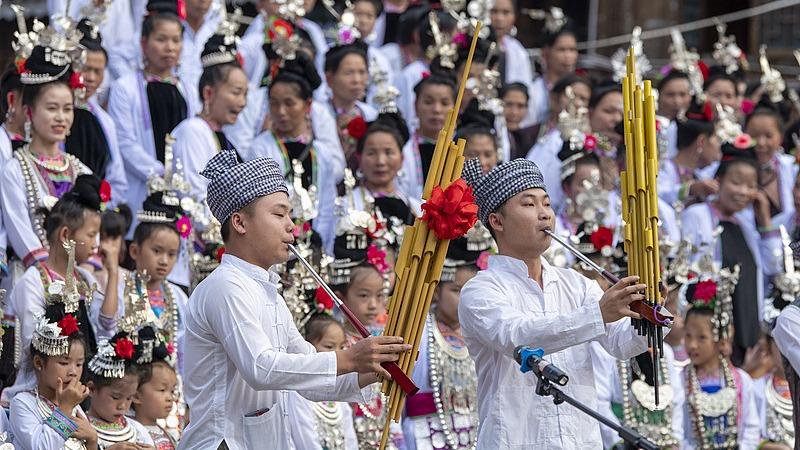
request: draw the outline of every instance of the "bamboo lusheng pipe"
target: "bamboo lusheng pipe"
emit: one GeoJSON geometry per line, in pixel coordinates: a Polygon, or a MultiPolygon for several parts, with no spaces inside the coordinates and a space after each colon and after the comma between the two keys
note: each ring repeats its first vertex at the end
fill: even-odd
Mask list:
{"type": "MultiPolygon", "coordinates": [[[[389,302],[389,316],[384,333],[401,336],[414,346],[411,353],[401,355],[398,365],[407,373],[412,373],[418,354],[421,337],[434,292],[438,284],[450,240],[439,240],[429,228],[427,223],[417,219],[412,227],[407,228],[396,265],[397,280],[394,294],[389,302]]],[[[460,177],[464,162],[463,153],[465,141],[461,138],[456,145],[452,142],[465,88],[482,24],[478,22],[475,28],[468,58],[465,65],[454,108],[448,113],[445,125],[439,134],[423,192],[423,198],[429,200],[435,186],[445,189],[460,177]]],[[[382,386],[382,393],[388,397],[388,412],[379,449],[384,449],[388,439],[391,420],[398,421],[406,398],[393,380],[385,380],[382,386]]]]}
{"type": "Polygon", "coordinates": [[[628,256],[628,274],[639,276],[640,280],[646,287],[643,293],[646,299],[630,303],[630,308],[641,314],[645,320],[633,320],[632,324],[640,335],[645,335],[653,349],[653,367],[656,405],[659,401],[658,372],[659,358],[663,351],[662,342],[663,333],[659,321],[659,308],[664,307],[661,295],[661,283],[658,227],[657,166],[658,153],[656,136],[655,107],[650,81],[645,81],[641,86],[636,83],[636,63],[633,48],[629,48],[626,63],[627,76],[623,78],[624,138],[626,149],[626,169],[622,174],[623,231],[625,252],[628,256]],[[652,313],[652,318],[641,313],[640,309],[652,313]]]}
{"type": "MultiPolygon", "coordinates": [[[[663,305],[650,306],[640,301],[630,303],[631,310],[638,313],[649,322],[662,326],[671,327],[674,317],[663,305]]],[[[615,284],[619,282],[619,278],[606,269],[600,266],[575,248],[555,233],[549,230],[544,230],[548,235],[588,266],[594,271],[599,274],[611,284],[615,284]]]]}
{"type": "MultiPolygon", "coordinates": [[[[309,272],[315,280],[332,299],[337,306],[363,338],[369,337],[370,333],[354,314],[338,297],[311,265],[302,256],[292,244],[288,244],[289,249],[309,272]]],[[[415,394],[419,389],[413,382],[399,367],[395,362],[385,362],[380,365],[391,374],[393,379],[403,390],[411,395],[415,394]]]]}

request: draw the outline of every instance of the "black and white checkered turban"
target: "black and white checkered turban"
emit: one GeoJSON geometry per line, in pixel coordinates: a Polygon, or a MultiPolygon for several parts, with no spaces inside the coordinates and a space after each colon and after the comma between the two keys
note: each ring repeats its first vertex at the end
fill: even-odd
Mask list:
{"type": "Polygon", "coordinates": [[[239,162],[234,150],[224,150],[211,158],[206,167],[200,174],[210,180],[207,191],[207,202],[212,214],[221,224],[228,220],[233,213],[241,209],[257,198],[277,192],[283,192],[288,193],[284,178],[278,165],[273,159],[264,157],[245,162],[239,162]]]}
{"type": "Polygon", "coordinates": [[[484,224],[488,224],[488,217],[490,213],[494,212],[510,198],[519,193],[532,188],[546,189],[541,171],[534,162],[523,158],[519,158],[500,164],[487,173],[483,175],[479,159],[471,159],[466,161],[462,172],[462,176],[468,185],[472,187],[478,209],[478,218],[484,224]]]}

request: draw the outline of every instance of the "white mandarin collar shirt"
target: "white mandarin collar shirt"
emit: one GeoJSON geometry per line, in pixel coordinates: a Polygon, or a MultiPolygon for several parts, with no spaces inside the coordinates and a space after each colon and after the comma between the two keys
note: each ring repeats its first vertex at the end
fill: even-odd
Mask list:
{"type": "Polygon", "coordinates": [[[599,424],[568,404],[554,405],[551,397],[540,397],[535,394],[536,377],[529,373],[523,374],[512,357],[515,347],[521,345],[544,348],[546,359],[569,374],[570,380],[564,391],[594,409],[598,406],[589,343],[596,340],[615,358],[629,358],[645,351],[647,347],[646,339],[637,335],[626,318],[610,325],[603,323],[598,303],[603,293],[598,284],[572,270],[553,267],[542,258],[543,290],[528,274],[528,267],[523,261],[507,256],[490,256],[488,269],[480,272],[462,288],[459,316],[463,332],[471,357],[475,360],[478,378],[478,397],[480,421],[478,449],[509,449],[602,448],[599,424]]]}
{"type": "Polygon", "coordinates": [[[219,267],[196,288],[190,299],[185,318],[185,341],[184,382],[185,396],[190,409],[190,422],[180,442],[179,449],[215,449],[224,440],[230,450],[261,448],[268,441],[274,448],[295,449],[289,419],[294,415],[289,399],[290,391],[296,391],[311,401],[334,400],[360,402],[367,401],[359,387],[356,373],[337,377],[335,352],[316,353],[313,346],[304,340],[295,326],[290,312],[277,290],[279,278],[276,274],[225,253],[219,267]]]}
{"type": "Polygon", "coordinates": [[[782,355],[788,360],[795,372],[800,373],[800,303],[795,302],[795,304],[786,307],[781,313],[777,320],[774,328],[772,334],[779,349],[782,355]]]}

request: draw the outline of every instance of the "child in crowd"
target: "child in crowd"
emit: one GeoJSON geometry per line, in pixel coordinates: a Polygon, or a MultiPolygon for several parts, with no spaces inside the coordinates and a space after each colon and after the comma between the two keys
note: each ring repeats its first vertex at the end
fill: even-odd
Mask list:
{"type": "MultiPolygon", "coordinates": [[[[37,323],[36,317],[41,316],[51,296],[67,296],[76,295],[79,299],[74,307],[85,339],[86,355],[89,359],[97,349],[96,340],[109,337],[115,333],[118,308],[118,295],[115,289],[108,290],[105,286],[99,286],[92,275],[77,266],[87,261],[89,257],[97,251],[101,219],[100,220],[101,198],[99,192],[101,181],[92,175],[80,175],[71,191],[63,195],[47,214],[43,224],[50,248],[48,260],[29,267],[14,288],[9,302],[18,319],[17,331],[20,341],[19,370],[15,384],[3,391],[3,399],[9,403],[17,393],[32,389],[35,385],[35,378],[28,351],[33,333],[37,323]]],[[[108,274],[108,283],[113,286],[117,284],[119,245],[106,245],[101,249],[108,274]]]]}
{"type": "Polygon", "coordinates": [[[97,352],[88,365],[91,375],[87,386],[90,392],[91,401],[88,417],[97,434],[98,444],[107,450],[127,450],[153,448],[153,441],[148,432],[140,423],[126,416],[137,393],[139,375],[134,364],[135,346],[126,332],[119,332],[109,340],[101,341],[97,352]]]}
{"type": "MultiPolygon", "coordinates": [[[[312,437],[315,441],[307,445],[320,446],[324,449],[338,449],[355,450],[359,449],[353,422],[353,410],[347,402],[310,402],[299,396],[293,396],[290,401],[295,402],[299,415],[307,416],[314,432],[312,437]]],[[[338,351],[343,349],[346,341],[344,326],[327,312],[319,313],[315,312],[305,325],[304,330],[304,337],[315,347],[318,352],[338,351]]],[[[295,439],[296,444],[300,447],[299,440],[295,439]]]]}
{"type": "Polygon", "coordinates": [[[153,326],[146,326],[138,331],[139,341],[136,351],[137,364],[139,369],[139,375],[137,391],[133,401],[134,418],[146,428],[150,435],[157,450],[175,450],[178,445],[178,438],[158,423],[167,419],[172,412],[177,397],[178,381],[177,374],[171,362],[174,358],[170,352],[171,348],[166,343],[160,333],[153,326]]]}
{"type": "MultiPolygon", "coordinates": [[[[157,319],[158,329],[163,330],[165,341],[177,350],[177,371],[181,372],[183,331],[182,313],[188,302],[188,298],[182,289],[166,280],[175,265],[180,248],[181,234],[178,227],[187,223],[188,217],[179,206],[166,205],[163,198],[168,194],[160,192],[150,195],[145,201],[141,210],[137,215],[139,222],[134,231],[133,240],[129,249],[130,255],[135,264],[136,284],[142,284],[141,288],[146,290],[150,306],[157,319]]],[[[124,283],[120,283],[120,290],[124,289],[124,283]]]]}
{"type": "Polygon", "coordinates": [[[682,375],[686,392],[686,410],[684,428],[684,448],[726,448],[738,445],[740,449],[755,449],[759,442],[759,421],[754,396],[753,381],[745,371],[733,366],[728,358],[723,355],[723,346],[731,337],[732,330],[731,311],[731,296],[736,285],[739,271],[738,267],[731,270],[723,269],[715,281],[706,274],[694,278],[686,287],[685,295],[687,303],[691,305],[685,317],[685,347],[691,361],[685,368],[682,375]]]}
{"type": "Polygon", "coordinates": [[[35,386],[16,395],[10,405],[10,430],[18,450],[57,450],[65,448],[97,448],[97,434],[79,405],[88,395],[88,389],[81,382],[86,350],[83,335],[80,331],[80,318],[74,312],[66,313],[64,303],[55,302],[37,320],[29,351],[30,364],[35,372],[35,386]]]}

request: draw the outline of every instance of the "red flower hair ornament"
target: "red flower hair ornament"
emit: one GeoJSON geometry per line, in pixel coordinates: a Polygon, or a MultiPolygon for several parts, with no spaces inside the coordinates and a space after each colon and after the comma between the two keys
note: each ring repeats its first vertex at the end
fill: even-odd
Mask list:
{"type": "Polygon", "coordinates": [[[102,180],[99,189],[99,194],[100,198],[103,203],[108,203],[112,198],[112,189],[110,184],[106,180],[102,180]]]}
{"type": "Polygon", "coordinates": [[[359,116],[356,116],[348,123],[346,127],[348,135],[353,138],[357,140],[362,138],[366,134],[367,128],[367,124],[363,117],[359,116]]]}
{"type": "Polygon", "coordinates": [[[478,207],[475,203],[473,192],[463,179],[459,178],[444,190],[439,186],[434,187],[429,200],[422,205],[423,215],[422,220],[427,222],[429,227],[439,239],[451,240],[465,235],[477,220],[478,207]]]}
{"type": "Polygon", "coordinates": [[[610,228],[601,226],[590,235],[590,240],[596,250],[597,250],[604,254],[604,256],[611,256],[606,254],[611,247],[613,243],[613,232],[610,228]]]}
{"type": "Polygon", "coordinates": [[[715,299],[717,292],[717,287],[716,283],[712,280],[708,279],[708,280],[699,281],[695,287],[694,296],[694,300],[700,302],[707,304],[707,305],[711,303],[711,301],[715,299]]]}
{"type": "Polygon", "coordinates": [[[66,314],[62,319],[57,322],[57,324],[61,330],[61,336],[68,337],[74,333],[79,331],[79,328],[77,320],[75,316],[71,314],[66,314]]]}
{"type": "Polygon", "coordinates": [[[114,347],[116,356],[121,359],[128,360],[132,359],[135,351],[133,343],[130,339],[126,338],[120,338],[115,342],[114,347]]]}
{"type": "Polygon", "coordinates": [[[384,274],[388,273],[389,269],[389,266],[386,261],[386,252],[373,244],[370,244],[367,250],[367,262],[375,268],[379,273],[384,274]]]}
{"type": "Polygon", "coordinates": [[[315,293],[315,299],[319,310],[328,312],[332,311],[334,304],[334,300],[327,292],[324,288],[318,287],[315,293]]]}

